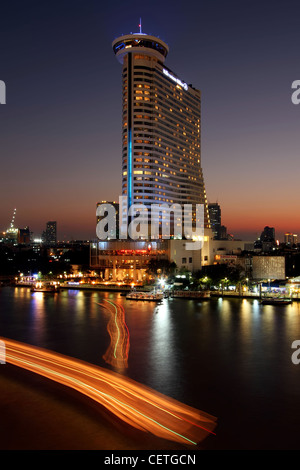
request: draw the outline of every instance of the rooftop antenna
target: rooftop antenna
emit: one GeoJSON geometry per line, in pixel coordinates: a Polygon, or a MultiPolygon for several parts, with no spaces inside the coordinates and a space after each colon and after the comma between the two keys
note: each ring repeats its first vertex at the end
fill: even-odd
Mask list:
{"type": "Polygon", "coordinates": [[[140,17],[139,29],[140,27],[140,34],[142,34],[142,22],[140,17]]]}

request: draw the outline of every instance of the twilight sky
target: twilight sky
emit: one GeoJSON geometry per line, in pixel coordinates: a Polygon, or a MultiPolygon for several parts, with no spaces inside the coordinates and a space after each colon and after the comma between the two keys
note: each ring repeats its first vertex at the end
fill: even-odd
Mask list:
{"type": "Polygon", "coordinates": [[[99,0],[12,0],[1,3],[0,52],[0,79],[7,84],[7,105],[0,105],[0,153],[1,161],[0,184],[0,231],[8,228],[15,206],[17,210],[16,224],[19,228],[28,225],[36,235],[41,234],[48,220],[58,221],[58,240],[96,238],[95,223],[96,202],[103,200],[117,200],[121,192],[121,68],[112,51],[111,43],[117,36],[137,31],[140,16],[144,33],[160,36],[171,48],[165,64],[187,83],[191,83],[202,92],[202,161],[207,195],[210,202],[218,201],[222,209],[222,223],[237,237],[256,239],[266,225],[275,227],[277,238],[282,239],[282,233],[289,231],[300,234],[299,202],[300,198],[300,107],[291,103],[292,81],[300,79],[299,60],[300,29],[298,1],[241,0],[171,1],[117,1],[105,3],[99,0]]]}

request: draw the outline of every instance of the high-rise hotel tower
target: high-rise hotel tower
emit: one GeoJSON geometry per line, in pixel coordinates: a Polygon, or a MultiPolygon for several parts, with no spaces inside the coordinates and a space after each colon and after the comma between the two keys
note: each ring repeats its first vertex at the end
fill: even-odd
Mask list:
{"type": "Polygon", "coordinates": [[[143,203],[146,207],[152,204],[203,204],[205,208],[204,219],[205,227],[209,228],[209,217],[201,161],[201,92],[183,81],[164,64],[169,49],[167,44],[160,39],[140,32],[122,36],[114,40],[112,45],[114,53],[123,66],[123,121],[122,194],[127,196],[129,207],[134,203],[143,203]]]}

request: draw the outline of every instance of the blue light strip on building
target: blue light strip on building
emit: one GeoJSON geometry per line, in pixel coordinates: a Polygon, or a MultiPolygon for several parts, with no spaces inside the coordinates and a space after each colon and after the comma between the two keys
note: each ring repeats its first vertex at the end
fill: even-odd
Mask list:
{"type": "Polygon", "coordinates": [[[128,150],[127,176],[127,182],[128,206],[128,210],[132,204],[132,147],[132,77],[133,73],[132,66],[132,54],[128,52],[128,144],[127,142],[128,150]]]}
{"type": "Polygon", "coordinates": [[[128,136],[128,149],[129,147],[128,156],[128,207],[130,207],[132,203],[132,148],[131,133],[131,129],[129,129],[128,136]]]}

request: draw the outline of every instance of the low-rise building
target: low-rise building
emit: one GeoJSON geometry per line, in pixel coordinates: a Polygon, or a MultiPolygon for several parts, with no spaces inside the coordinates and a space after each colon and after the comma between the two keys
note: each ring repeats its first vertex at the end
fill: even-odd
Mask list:
{"type": "Polygon", "coordinates": [[[286,278],[286,274],[285,265],[286,265],[285,256],[265,256],[253,256],[252,261],[252,277],[254,280],[273,279],[282,280],[286,278]]]}
{"type": "Polygon", "coordinates": [[[114,241],[99,241],[95,242],[90,245],[90,268],[99,270],[101,276],[103,280],[110,280],[114,282],[119,282],[123,281],[132,282],[143,282],[149,279],[150,275],[149,270],[150,261],[154,259],[157,260],[168,260],[168,245],[164,242],[158,242],[118,240],[114,241]]]}

